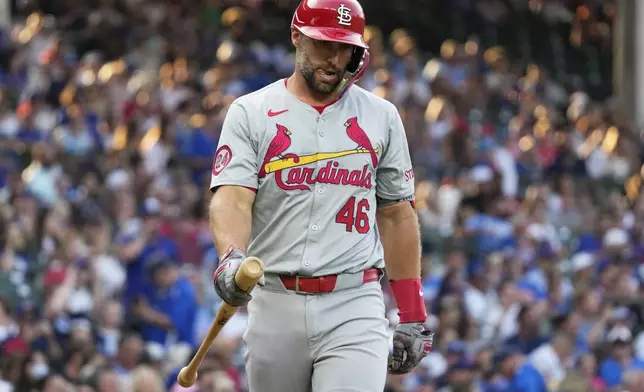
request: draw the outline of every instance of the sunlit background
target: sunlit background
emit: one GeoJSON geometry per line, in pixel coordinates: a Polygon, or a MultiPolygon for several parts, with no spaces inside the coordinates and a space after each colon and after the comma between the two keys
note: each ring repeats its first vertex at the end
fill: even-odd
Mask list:
{"type": "MultiPolygon", "coordinates": [[[[644,1],[518,0],[363,1],[372,63],[358,85],[394,103],[402,116],[416,174],[416,203],[423,243],[423,286],[430,317],[426,326],[436,332],[435,351],[409,376],[388,378],[386,392],[504,391],[492,359],[507,344],[517,345],[543,375],[550,392],[608,392],[612,387],[633,391],[644,382],[643,365],[613,367],[615,341],[632,343],[625,361],[644,365],[644,313],[639,305],[644,295],[644,196],[642,192],[644,143],[644,1]],[[576,335],[574,353],[558,362],[552,359],[553,335],[561,332],[576,335]]],[[[294,53],[289,41],[289,27],[296,0],[0,0],[0,392],[11,391],[135,392],[141,384],[156,392],[184,390],[174,385],[177,370],[186,362],[220,305],[210,280],[221,250],[213,248],[205,213],[212,162],[225,113],[235,99],[292,74],[294,53]],[[123,300],[129,289],[147,283],[145,275],[132,275],[128,265],[145,266],[159,252],[174,260],[190,293],[159,311],[170,318],[175,310],[194,306],[196,314],[160,340],[145,333],[146,322],[131,318],[150,311],[145,302],[134,305],[123,300]]],[[[246,392],[242,337],[247,317],[243,309],[231,320],[201,369],[200,384],[191,391],[246,392]]],[[[397,324],[397,310],[384,284],[391,333],[397,324]]],[[[152,295],[147,305],[161,309],[152,295]]]]}

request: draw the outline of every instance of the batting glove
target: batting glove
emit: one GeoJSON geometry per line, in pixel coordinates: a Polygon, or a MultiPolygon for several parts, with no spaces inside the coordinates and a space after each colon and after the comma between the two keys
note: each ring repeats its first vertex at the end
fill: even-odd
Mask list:
{"type": "MultiPolygon", "coordinates": [[[[252,296],[238,287],[235,280],[235,276],[241,264],[246,257],[243,251],[231,246],[227,252],[223,255],[219,265],[214,274],[213,281],[216,293],[227,303],[232,306],[238,307],[246,305],[251,300],[252,296]]],[[[260,280],[260,284],[264,283],[260,280]]]]}
{"type": "Polygon", "coordinates": [[[393,352],[389,359],[389,372],[392,374],[404,374],[410,372],[419,364],[421,360],[431,352],[434,334],[430,330],[426,330],[423,323],[416,322],[414,323],[401,323],[396,327],[393,338],[393,352]]]}

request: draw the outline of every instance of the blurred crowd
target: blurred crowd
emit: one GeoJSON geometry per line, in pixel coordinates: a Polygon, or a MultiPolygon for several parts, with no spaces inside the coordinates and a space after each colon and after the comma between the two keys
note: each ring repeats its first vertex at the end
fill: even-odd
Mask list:
{"type": "MultiPolygon", "coordinates": [[[[226,109],[234,99],[291,74],[294,64],[287,32],[296,0],[100,0],[80,2],[61,0],[18,0],[0,23],[0,392],[212,392],[245,392],[242,336],[247,321],[243,308],[226,326],[201,367],[198,384],[188,390],[175,385],[176,374],[198,346],[220,304],[210,284],[220,250],[213,248],[205,213],[212,160],[226,109]]],[[[434,350],[411,375],[389,377],[386,392],[448,392],[541,391],[539,384],[558,392],[644,391],[644,349],[643,318],[644,196],[640,196],[642,144],[639,131],[610,95],[613,3],[540,0],[458,0],[426,4],[434,17],[420,23],[414,15],[407,30],[395,28],[415,3],[365,2],[372,63],[359,85],[395,103],[402,115],[417,174],[417,208],[422,230],[424,292],[431,315],[427,325],[436,332],[434,350]]],[[[397,323],[395,304],[386,294],[391,331],[397,323]]]]}

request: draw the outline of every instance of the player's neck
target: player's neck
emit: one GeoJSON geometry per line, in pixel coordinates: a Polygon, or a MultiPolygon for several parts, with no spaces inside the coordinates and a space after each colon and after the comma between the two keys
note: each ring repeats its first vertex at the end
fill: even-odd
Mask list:
{"type": "Polygon", "coordinates": [[[328,95],[321,95],[316,93],[309,88],[306,82],[300,73],[296,71],[287,81],[287,89],[298,99],[307,104],[314,106],[326,106],[338,100],[339,94],[337,91],[328,95]]]}

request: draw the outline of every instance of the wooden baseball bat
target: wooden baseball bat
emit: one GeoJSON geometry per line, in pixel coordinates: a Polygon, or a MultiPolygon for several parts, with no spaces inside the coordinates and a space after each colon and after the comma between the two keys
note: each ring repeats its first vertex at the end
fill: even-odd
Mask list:
{"type": "MultiPolygon", "coordinates": [[[[196,353],[188,365],[181,369],[177,377],[178,384],[186,388],[192,386],[198,377],[197,371],[202,361],[222,328],[239,309],[224,302],[219,309],[217,314],[207,334],[196,353]]],[[[255,257],[247,257],[240,266],[235,276],[235,281],[239,288],[247,292],[257,283],[264,272],[264,266],[262,261],[255,257]]]]}

